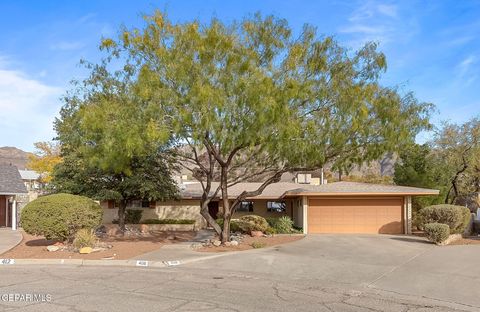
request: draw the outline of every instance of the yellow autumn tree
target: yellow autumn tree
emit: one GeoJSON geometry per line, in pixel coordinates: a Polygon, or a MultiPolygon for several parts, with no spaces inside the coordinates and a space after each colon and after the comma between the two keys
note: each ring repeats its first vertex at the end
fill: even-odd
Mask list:
{"type": "Polygon", "coordinates": [[[60,155],[60,148],[59,144],[51,142],[34,142],[35,149],[35,153],[29,156],[29,161],[27,164],[27,168],[35,171],[41,174],[41,182],[46,183],[50,182],[52,178],[51,174],[55,165],[63,161],[60,155]]]}

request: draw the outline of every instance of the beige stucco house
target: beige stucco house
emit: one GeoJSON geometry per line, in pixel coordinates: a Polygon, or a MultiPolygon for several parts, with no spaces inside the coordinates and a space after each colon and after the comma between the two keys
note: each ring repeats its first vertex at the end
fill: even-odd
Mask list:
{"type": "MultiPolygon", "coordinates": [[[[419,196],[438,195],[439,191],[428,189],[390,185],[381,185],[351,182],[336,182],[322,185],[302,184],[290,182],[279,182],[268,186],[261,195],[244,200],[233,217],[239,217],[246,214],[254,214],[266,217],[276,217],[287,216],[291,217],[297,227],[301,227],[304,233],[365,233],[388,234],[411,234],[411,200],[413,196],[419,196]]],[[[164,218],[181,219],[195,219],[197,228],[206,227],[206,221],[200,214],[200,198],[202,194],[202,189],[200,183],[192,183],[181,186],[180,199],[176,201],[160,202],[142,202],[132,203],[129,209],[143,209],[142,219],[164,218]]],[[[228,189],[232,200],[245,190],[256,190],[261,183],[240,183],[228,189]]],[[[104,223],[110,223],[117,216],[117,210],[113,202],[104,202],[104,223]]],[[[222,215],[222,201],[218,198],[210,203],[209,210],[211,215],[222,215]]],[[[217,187],[213,184],[212,189],[217,187]]]]}

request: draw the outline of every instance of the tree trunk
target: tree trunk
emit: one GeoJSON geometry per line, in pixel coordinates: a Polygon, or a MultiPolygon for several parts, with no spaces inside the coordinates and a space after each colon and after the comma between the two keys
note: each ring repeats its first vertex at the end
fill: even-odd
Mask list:
{"type": "Polygon", "coordinates": [[[201,208],[200,213],[206,220],[208,225],[212,226],[218,235],[220,237],[221,237],[222,231],[221,227],[217,224],[216,220],[211,216],[208,210],[208,205],[209,201],[202,200],[200,208],[201,208]]]}
{"type": "Polygon", "coordinates": [[[221,239],[222,243],[229,242],[230,240],[230,223],[232,215],[231,214],[231,210],[230,203],[228,198],[227,181],[227,168],[222,166],[221,173],[221,178],[220,182],[221,184],[222,200],[223,204],[223,221],[224,221],[222,234],[221,235],[221,239]]]}
{"type": "Polygon", "coordinates": [[[125,232],[125,214],[127,203],[127,201],[125,200],[121,200],[119,204],[118,215],[118,224],[121,231],[121,232],[125,232]]]}

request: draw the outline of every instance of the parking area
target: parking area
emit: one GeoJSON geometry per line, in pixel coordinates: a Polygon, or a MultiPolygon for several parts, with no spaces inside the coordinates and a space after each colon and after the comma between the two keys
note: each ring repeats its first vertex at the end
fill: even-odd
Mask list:
{"type": "Polygon", "coordinates": [[[192,265],[204,268],[213,267],[222,270],[270,274],[278,279],[295,279],[316,280],[321,286],[334,286],[347,285],[351,287],[375,289],[408,295],[425,297],[480,307],[480,296],[478,296],[478,286],[480,282],[480,266],[478,260],[480,256],[480,245],[452,246],[435,246],[418,237],[399,235],[346,235],[308,235],[305,239],[273,248],[239,253],[202,262],[192,265]]]}

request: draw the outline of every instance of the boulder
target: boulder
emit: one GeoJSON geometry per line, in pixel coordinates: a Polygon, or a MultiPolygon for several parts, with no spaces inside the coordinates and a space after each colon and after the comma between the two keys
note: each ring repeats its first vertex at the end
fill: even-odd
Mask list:
{"type": "Polygon", "coordinates": [[[228,247],[231,246],[231,242],[225,242],[224,245],[228,247]]]}
{"type": "Polygon", "coordinates": [[[54,252],[59,250],[60,248],[59,246],[53,245],[49,245],[48,247],[47,245],[47,250],[50,252],[54,252]]]}
{"type": "Polygon", "coordinates": [[[81,254],[88,254],[92,253],[93,249],[90,247],[84,247],[80,249],[79,252],[81,254]]]}
{"type": "Polygon", "coordinates": [[[230,242],[230,246],[238,246],[239,245],[238,241],[234,241],[236,240],[230,242]]]}
{"type": "Polygon", "coordinates": [[[262,231],[251,231],[251,236],[254,237],[262,237],[264,235],[262,231]]]}
{"type": "Polygon", "coordinates": [[[219,247],[221,245],[221,241],[219,240],[215,240],[214,242],[213,240],[213,245],[217,247],[219,247]]]}

